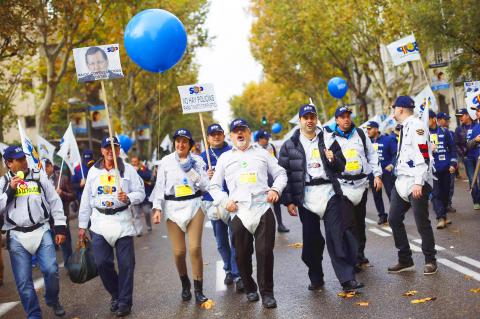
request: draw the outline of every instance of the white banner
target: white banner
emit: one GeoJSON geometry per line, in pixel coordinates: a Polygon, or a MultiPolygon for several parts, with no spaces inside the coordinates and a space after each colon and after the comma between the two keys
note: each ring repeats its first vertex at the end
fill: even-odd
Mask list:
{"type": "Polygon", "coordinates": [[[118,44],[110,44],[106,45],[102,45],[89,47],[76,48],[73,50],[74,59],[78,82],[86,82],[119,78],[123,78],[124,77],[120,61],[119,46],[118,44]]]}
{"type": "Polygon", "coordinates": [[[436,113],[438,109],[435,97],[431,88],[428,84],[418,95],[414,97],[415,108],[414,111],[421,119],[425,109],[430,109],[434,111],[436,113]]]}
{"type": "Polygon", "coordinates": [[[476,111],[477,109],[480,105],[480,91],[470,91],[472,92],[468,93],[466,98],[465,99],[466,107],[469,114],[471,118],[475,120],[476,118],[476,111]]]}
{"type": "Polygon", "coordinates": [[[41,136],[37,134],[37,144],[38,152],[40,159],[49,159],[52,164],[53,162],[55,148],[55,146],[53,145],[41,136]]]}
{"type": "Polygon", "coordinates": [[[171,140],[170,139],[169,135],[166,135],[162,141],[160,145],[161,148],[165,151],[172,151],[173,144],[171,140]]]}
{"type": "Polygon", "coordinates": [[[4,151],[8,146],[8,145],[0,142],[0,153],[3,157],[3,153],[4,151]]]}
{"type": "MultiPolygon", "coordinates": [[[[77,165],[80,165],[80,168],[82,168],[81,162],[81,158],[77,143],[74,135],[71,122],[70,123],[61,141],[60,148],[56,155],[60,156],[65,162],[70,170],[71,174],[74,174],[74,170],[77,165]]],[[[84,174],[82,169],[82,175],[85,179],[84,174]]]]}
{"type": "Polygon", "coordinates": [[[213,84],[197,84],[193,85],[179,86],[178,89],[180,96],[182,106],[183,114],[203,112],[212,111],[216,111],[218,107],[216,100],[213,84]]]}
{"type": "Polygon", "coordinates": [[[471,81],[469,82],[464,82],[464,87],[465,95],[467,95],[472,92],[475,92],[480,90],[480,81],[471,81]]]}
{"type": "Polygon", "coordinates": [[[413,61],[420,60],[420,55],[416,40],[413,34],[411,35],[396,41],[387,45],[387,49],[389,53],[392,60],[394,66],[400,65],[409,61],[413,61]]]}
{"type": "Polygon", "coordinates": [[[42,166],[40,159],[36,150],[33,145],[33,144],[31,140],[26,134],[21,124],[20,120],[18,120],[18,124],[20,136],[23,152],[25,153],[28,164],[28,167],[34,169],[39,170],[43,167],[42,166]]]}

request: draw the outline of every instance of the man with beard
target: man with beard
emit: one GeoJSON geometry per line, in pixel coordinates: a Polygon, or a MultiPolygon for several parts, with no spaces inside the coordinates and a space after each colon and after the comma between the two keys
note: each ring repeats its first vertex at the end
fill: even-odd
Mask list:
{"type": "Polygon", "coordinates": [[[252,277],[252,258],[254,242],[256,251],[257,265],[257,278],[262,298],[262,305],[266,308],[273,308],[277,306],[273,291],[273,274],[274,258],[273,251],[275,239],[275,219],[271,205],[277,202],[287,182],[287,176],[285,171],[267,151],[255,145],[250,145],[251,131],[247,122],[242,119],[234,119],[230,126],[230,136],[234,145],[232,149],[222,154],[217,163],[214,174],[211,180],[209,191],[214,200],[214,205],[219,205],[234,215],[232,221],[233,243],[237,256],[237,262],[247,295],[247,299],[251,302],[258,301],[257,285],[252,277]],[[269,188],[268,181],[268,174],[273,178],[273,184],[269,188]],[[223,191],[223,183],[225,179],[229,192],[223,191]]]}

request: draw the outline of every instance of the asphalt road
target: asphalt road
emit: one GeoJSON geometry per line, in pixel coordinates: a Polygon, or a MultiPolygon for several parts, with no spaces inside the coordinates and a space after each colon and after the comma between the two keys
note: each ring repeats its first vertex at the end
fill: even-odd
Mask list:
{"type": "MultiPolygon", "coordinates": [[[[290,216],[284,211],[285,224],[292,230],[287,234],[277,234],[275,252],[275,295],[279,307],[272,310],[264,310],[260,303],[247,303],[245,295],[236,294],[232,286],[227,288],[223,284],[224,275],[212,231],[206,221],[203,240],[205,294],[215,302],[214,308],[208,310],[197,307],[193,301],[183,303],[180,298],[181,287],[174,264],[164,223],[155,227],[152,233],[135,239],[136,267],[133,310],[130,318],[298,318],[480,318],[480,293],[474,293],[469,289],[480,288],[480,211],[474,211],[465,181],[457,181],[454,205],[458,212],[450,215],[454,223],[445,230],[434,230],[438,252],[439,272],[433,276],[423,276],[424,257],[419,250],[418,236],[411,212],[407,213],[406,226],[414,252],[415,272],[392,275],[387,273],[387,267],[396,262],[396,251],[389,228],[376,226],[377,216],[370,193],[368,202],[367,239],[366,254],[372,265],[357,276],[366,286],[358,296],[346,299],[337,296],[341,288],[334,274],[327,252],[324,253],[325,288],[321,291],[313,292],[307,290],[308,282],[307,270],[301,259],[301,249],[288,246],[301,241],[301,225],[299,220],[290,216]],[[423,303],[411,304],[411,300],[432,297],[437,299],[423,303]],[[418,294],[408,297],[402,294],[415,289],[418,294]],[[369,303],[362,307],[361,302],[369,303]]],[[[109,311],[109,297],[98,278],[81,285],[71,283],[65,270],[61,267],[61,301],[67,313],[66,318],[114,318],[109,311]]],[[[5,265],[5,284],[0,289],[0,318],[25,318],[13,280],[7,251],[3,250],[5,265]]],[[[34,269],[34,276],[45,318],[55,318],[43,301],[43,282],[39,269],[34,269]]],[[[431,220],[435,221],[434,212],[430,209],[431,220]]]]}

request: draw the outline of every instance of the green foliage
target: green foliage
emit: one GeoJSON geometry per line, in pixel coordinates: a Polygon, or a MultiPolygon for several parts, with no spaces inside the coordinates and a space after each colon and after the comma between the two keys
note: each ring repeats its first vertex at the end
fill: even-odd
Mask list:
{"type": "MultiPolygon", "coordinates": [[[[252,130],[256,130],[262,127],[262,117],[265,116],[267,121],[266,129],[270,131],[272,125],[276,122],[281,123],[284,128],[288,128],[288,121],[298,112],[298,108],[309,101],[308,97],[297,91],[290,90],[280,85],[267,80],[257,84],[253,82],[246,85],[242,95],[232,97],[230,101],[234,117],[238,117],[246,119],[252,127],[252,130]]],[[[282,135],[288,131],[283,130],[280,135],[282,135]]]]}

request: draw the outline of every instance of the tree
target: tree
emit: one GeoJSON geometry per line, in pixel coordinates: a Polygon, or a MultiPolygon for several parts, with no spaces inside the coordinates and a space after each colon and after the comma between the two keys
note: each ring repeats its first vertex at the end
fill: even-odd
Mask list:
{"type": "MultiPolygon", "coordinates": [[[[251,11],[257,19],[252,29],[251,45],[254,56],[264,67],[265,72],[274,81],[299,90],[314,98],[318,104],[322,97],[328,102],[330,114],[338,103],[326,95],[326,82],[333,76],[341,76],[347,80],[352,102],[359,105],[361,118],[365,119],[367,115],[367,93],[371,90],[383,100],[384,106],[391,105],[392,98],[401,90],[406,90],[405,79],[414,72],[410,67],[397,69],[394,81],[387,81],[386,75],[391,69],[384,63],[381,53],[381,46],[389,41],[398,30],[410,31],[406,26],[406,16],[398,5],[391,1],[357,0],[354,7],[349,0],[307,0],[300,2],[254,0],[251,11]]],[[[413,87],[414,77],[409,86],[413,87]]]]}
{"type": "Polygon", "coordinates": [[[480,20],[478,17],[478,6],[479,4],[477,0],[438,0],[434,1],[422,0],[413,1],[406,8],[409,14],[411,28],[418,30],[418,38],[422,44],[421,48],[429,49],[437,51],[448,51],[452,60],[449,69],[451,76],[454,80],[463,78],[469,80],[478,80],[480,77],[480,44],[478,40],[478,35],[480,32],[480,20]]]}
{"type": "MultiPolygon", "coordinates": [[[[254,130],[261,128],[261,119],[265,115],[268,125],[263,128],[270,130],[272,123],[279,122],[284,127],[288,127],[288,121],[297,113],[300,106],[304,104],[308,103],[308,97],[301,93],[296,91],[290,90],[281,85],[280,85],[267,80],[257,83],[252,82],[246,85],[241,95],[233,96],[230,100],[234,117],[238,117],[246,119],[254,130]]],[[[286,130],[280,134],[286,133],[286,130]]]]}

